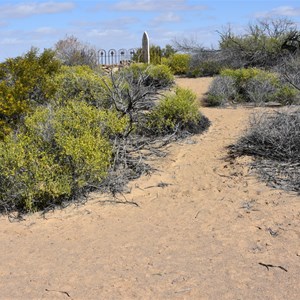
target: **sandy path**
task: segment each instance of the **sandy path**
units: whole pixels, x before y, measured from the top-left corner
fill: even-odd
[[[271,189],[250,176],[244,158],[231,165],[222,159],[225,154],[224,147],[236,139],[247,122],[251,109],[214,109],[202,108],[203,113],[213,122],[207,133],[170,147],[168,156],[152,163],[160,170],[150,176],[141,178],[131,184],[131,193],[126,194],[127,200],[137,202],[139,207],[131,205],[101,205],[102,196],[94,194],[86,205],[78,207],[71,206],[63,210],[48,213],[45,220],[36,215],[30,216],[22,223],[10,223],[4,216],[0,220],[0,299],[265,299],[300,299],[300,200],[298,196]],[[200,97],[206,90],[211,78],[201,79],[178,79],[178,84],[194,89]],[[164,188],[156,186],[161,182],[170,184]],[[258,263],[284,267],[266,267]]]

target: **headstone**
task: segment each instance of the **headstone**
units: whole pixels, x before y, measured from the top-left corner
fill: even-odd
[[[150,49],[149,38],[147,32],[144,32],[142,40],[142,46],[143,58],[143,62],[149,64],[150,62]]]

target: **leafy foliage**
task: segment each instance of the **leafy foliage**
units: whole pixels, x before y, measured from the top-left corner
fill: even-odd
[[[8,135],[0,144],[0,203],[1,209],[11,210],[15,209],[29,211],[33,211],[59,202],[66,197],[71,197],[79,194],[92,186],[97,186],[106,177],[112,156],[112,146],[109,138],[124,131],[128,121],[126,117],[121,118],[113,111],[101,111],[83,102],[70,102],[67,106],[61,107],[56,110],[50,108],[38,108],[32,115],[25,118],[24,126],[15,134]]]
[[[199,114],[194,95],[189,91],[176,89],[176,101],[162,101],[161,112],[155,108],[155,101],[159,98],[158,89],[170,87],[174,82],[174,76],[167,65],[133,64],[107,76],[87,66],[62,66],[52,52],[47,52],[51,60],[45,62],[45,68],[40,70],[40,57],[34,52],[31,66],[39,66],[34,70],[39,78],[30,82],[30,87],[22,95],[20,103],[28,105],[20,111],[18,122],[8,124],[15,130],[2,131],[3,137],[0,143],[0,211],[9,211],[29,212],[47,208],[75,198],[92,189],[106,190],[114,194],[122,191],[123,185],[151,169],[144,161],[145,152],[154,153],[151,147],[152,140],[159,139],[169,142],[175,131],[187,130],[191,132],[199,132],[207,127],[208,121]],[[11,88],[11,75],[3,68],[1,85]],[[159,127],[159,133],[156,127],[147,128],[151,122],[148,117],[153,114],[157,116]],[[26,72],[19,72],[18,76],[31,79]],[[23,56],[20,70],[27,69],[27,65],[23,61]],[[163,105],[167,106],[164,111]]]
[[[191,58],[189,54],[182,54],[176,53],[176,54],[169,56],[169,57],[162,60],[163,64],[166,64],[171,70],[175,75],[182,75],[187,73],[189,69],[190,62],[190,58]]]
[[[226,69],[222,70],[219,77],[215,78],[213,83],[210,88],[207,99],[207,103],[211,105],[223,104],[230,101],[239,103],[250,102],[260,105],[269,102],[278,102],[284,105],[295,103],[297,100],[297,96],[299,93],[295,88],[288,84],[282,82],[280,76],[276,73],[262,70],[255,68],[249,68],[247,69],[243,68],[241,69]]]
[[[167,58],[176,53],[176,50],[170,45],[166,45],[165,48],[161,48],[160,46],[154,45],[150,45],[150,50],[149,48],[150,56],[150,63],[155,65],[163,63],[162,62],[162,58]],[[138,48],[133,57],[133,61],[137,63],[145,63],[143,60],[143,50],[142,48]]]
[[[163,100],[153,109],[149,115],[148,120],[148,124],[149,128],[158,134],[163,134],[173,132],[178,129],[182,130],[191,127],[196,124],[200,121],[201,116],[199,112],[199,107],[196,101],[196,95],[190,90],[177,87],[175,93],[171,93],[167,94]]]
[[[169,67],[165,65],[149,65],[141,63],[135,63],[126,68],[125,68],[121,71],[124,73],[130,73],[134,75],[136,82],[142,75],[144,85],[147,86],[152,87],[156,89],[169,87],[173,85],[174,81],[174,77]]]
[[[31,49],[28,53],[23,56],[9,59],[0,64],[0,139],[10,132],[20,121],[23,116],[38,105],[47,103],[54,94],[55,92],[55,85],[48,81],[48,78],[55,75],[59,71],[60,67],[59,61],[55,59],[53,50],[44,50],[44,52],[39,55],[37,49]]]
[[[201,61],[196,64],[197,63],[193,62],[192,63],[187,73],[188,76],[193,77],[200,77],[213,76],[219,74],[221,70],[223,67],[221,63],[217,61],[213,60],[204,60],[206,61]]]
[[[300,49],[300,35],[296,27],[295,23],[285,18],[280,18],[276,19],[263,19],[259,20],[255,23],[248,26],[247,34],[239,35],[234,34],[230,28],[226,31],[220,34],[221,39],[220,42],[220,49],[227,55],[238,57],[243,65],[239,67],[271,67],[281,62],[282,58],[290,54],[294,54]]]
[[[78,101],[84,101],[96,107],[101,108],[109,108],[109,100],[105,96],[105,88],[104,79],[108,84],[108,78],[104,78],[103,74],[91,69],[87,66],[63,66],[60,72],[58,73],[52,78],[48,81],[56,86],[56,92],[54,96],[55,102],[60,104],[65,104],[71,100]]]
[[[189,76],[208,76],[218,74],[221,69],[225,68],[229,68],[233,69],[257,67],[257,68],[270,69],[279,66],[291,57],[295,58],[300,56],[300,34],[296,23],[286,18],[267,18],[257,20],[253,23],[248,25],[243,34],[238,34],[234,33],[230,26],[219,32],[220,37],[218,49],[209,49],[205,48],[194,39],[184,38],[181,40],[174,40],[175,49],[189,54],[192,56],[190,67]]]

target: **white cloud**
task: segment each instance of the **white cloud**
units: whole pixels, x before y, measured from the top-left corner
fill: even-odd
[[[127,11],[160,11],[158,10],[165,11],[166,9],[171,10],[204,10],[208,8],[206,6],[196,5],[192,5],[188,4],[186,0],[167,0],[163,1],[143,0],[129,0],[131,1],[125,0],[127,1],[121,1],[114,5],[113,4],[113,9]]]
[[[92,29],[91,31],[87,33],[87,36],[90,37],[108,37],[118,35],[124,34],[124,31],[122,30],[104,30]]]
[[[281,6],[276,8],[275,8],[267,12],[260,12],[255,14],[256,17],[273,17],[278,16],[289,17],[300,16],[300,7],[296,7],[286,6]]]
[[[20,39],[16,38],[3,38],[5,39],[1,39],[0,44],[3,45],[14,45],[21,44],[24,42]]]
[[[51,27],[39,27],[41,28],[37,28],[35,31],[35,33],[46,35],[55,34],[57,33],[57,30]]]
[[[162,14],[153,19],[153,24],[157,25],[162,23],[175,22],[179,22],[181,21],[181,17],[171,12],[167,12],[167,13]]]
[[[72,10],[76,6],[71,2],[56,2],[53,1],[49,2],[39,2],[23,3],[8,5],[0,5],[0,17],[5,18],[22,18],[40,14],[51,14],[63,12]]]
[[[127,27],[129,25],[133,24],[138,23],[139,19],[134,17],[123,17],[121,18],[115,19],[103,21],[102,20],[101,25],[105,26],[105,28],[109,28],[111,29],[115,28],[119,28],[121,27],[123,29]]]

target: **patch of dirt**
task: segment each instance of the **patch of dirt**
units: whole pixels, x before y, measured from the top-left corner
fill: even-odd
[[[38,214],[27,216],[24,222],[11,222],[5,217],[0,218],[0,299],[264,299],[298,299],[300,294],[300,205],[299,196],[270,188],[258,181],[247,165],[249,158],[238,159],[234,164],[223,159],[226,154],[225,147],[237,139],[247,124],[248,117],[256,109],[250,108],[201,108],[203,112],[213,123],[206,133],[169,146],[169,156],[151,162],[158,170],[151,175],[140,178],[129,185],[131,191],[124,195],[127,201],[123,204],[113,204],[108,197],[94,193],[86,204],[78,207],[71,205],[65,209],[47,213],[44,219]],[[196,79],[177,78],[177,84],[193,89],[201,99],[212,78]]]

